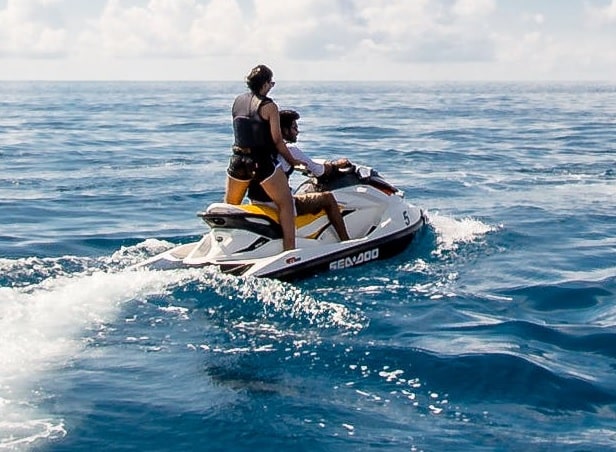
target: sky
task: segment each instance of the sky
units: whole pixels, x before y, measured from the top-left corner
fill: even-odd
[[[0,80],[185,80],[189,81],[240,80],[257,64],[266,64],[272,68],[277,80],[308,81],[505,81],[616,81],[616,0],[0,0]]]

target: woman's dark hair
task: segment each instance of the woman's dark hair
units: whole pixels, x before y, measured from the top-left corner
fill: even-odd
[[[297,121],[300,117],[299,112],[292,110],[280,110],[279,114],[280,118],[280,125],[281,129],[291,128],[293,121]]]
[[[267,66],[263,65],[258,65],[252,69],[250,73],[246,78],[246,82],[249,89],[255,94],[259,92],[264,85],[271,80],[273,76],[273,72]]]

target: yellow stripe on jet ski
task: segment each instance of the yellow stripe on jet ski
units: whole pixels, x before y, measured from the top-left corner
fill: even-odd
[[[268,217],[279,224],[279,217],[278,210],[272,207],[264,205],[248,204],[241,204],[243,205],[236,206],[249,213],[263,215]],[[295,222],[296,228],[301,228],[311,223],[320,217],[326,214],[324,210],[322,210],[316,214],[305,214],[296,217]]]

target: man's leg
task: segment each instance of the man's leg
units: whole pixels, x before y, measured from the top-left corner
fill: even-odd
[[[325,210],[329,220],[332,224],[341,241],[349,240],[349,236],[336,200],[331,192],[323,192],[321,193],[313,193],[300,195],[296,196],[296,207],[298,215],[305,213],[316,214],[321,210]]]

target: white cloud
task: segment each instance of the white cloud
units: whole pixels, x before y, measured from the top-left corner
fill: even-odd
[[[616,22],[616,0],[609,3],[592,0],[569,0],[565,7],[543,1],[539,12],[493,0],[130,0],[6,0],[6,7],[0,10],[0,57],[11,62],[0,77],[17,78],[28,67],[27,74],[70,73],[72,77],[117,78],[241,78],[251,65],[263,62],[272,65],[278,76],[296,79],[333,79],[446,78],[566,78],[584,65],[589,75],[594,67],[601,67],[601,74],[614,68],[613,29],[609,24]],[[58,64],[51,66],[32,58],[56,56]],[[593,19],[590,28],[584,28],[584,18]]]
[[[65,29],[53,23],[58,18],[58,10],[54,7],[58,2],[54,0],[8,0],[5,10],[0,10],[0,56],[13,56],[25,58],[44,58],[64,56],[67,52],[67,33]]]
[[[131,6],[119,0],[109,0],[95,29],[87,32],[87,43],[101,42],[105,55],[125,57],[185,57],[227,55],[248,55],[263,54],[275,58],[279,57],[308,60],[326,60],[343,57],[349,60],[372,58],[390,59],[395,61],[484,60],[492,54],[488,31],[481,23],[494,9],[493,0],[458,0],[453,4],[447,1],[423,0],[388,0],[378,3],[368,0],[354,0],[334,2],[328,0],[255,0],[250,14],[244,14],[236,0],[213,0],[204,3],[193,0],[151,0],[144,6]]]
[[[374,6],[373,2],[366,1],[360,14],[365,19],[368,33],[363,37],[364,49],[367,43],[372,42],[375,49],[379,49],[393,61],[406,62],[473,61],[491,60],[493,54],[491,33],[485,24],[485,18],[495,9],[492,0],[459,0],[454,3],[422,0],[413,2],[391,1],[384,5]]]
[[[152,1],[145,8],[134,6],[124,8],[118,0],[110,0],[104,10],[99,22],[100,41],[105,54],[124,57],[130,57],[159,54],[169,56],[171,52],[178,53],[181,48],[176,45],[182,41],[182,34],[186,29],[185,16],[171,5],[162,2]],[[181,2],[186,6],[191,6],[185,2]],[[191,13],[187,9],[185,13]]]
[[[458,15],[464,17],[482,17],[488,15],[494,11],[496,6],[494,0],[457,0],[453,7],[453,12]]]
[[[330,0],[295,0],[290,2],[283,0],[256,0],[254,20],[250,22],[251,36],[260,47],[273,55],[277,55],[294,60],[327,60],[341,57],[353,51],[359,36],[356,24],[354,1],[334,2]]]
[[[248,30],[243,24],[243,19],[241,10],[234,0],[212,0],[202,11],[200,16],[196,18],[191,27],[189,41],[191,44],[193,53],[199,55],[205,54],[216,55],[231,53],[236,49],[238,40],[242,39],[248,35]],[[233,37],[233,33],[236,33],[236,38]]]
[[[599,24],[607,24],[616,23],[616,0],[611,0],[611,2],[608,6],[600,7],[588,6],[588,14],[591,20],[592,21]]]
[[[125,58],[152,57],[163,58],[188,58],[209,55],[213,56],[223,54],[233,50],[236,45],[236,40],[233,35],[234,31],[244,36],[241,12],[235,0],[212,0],[206,3],[189,0],[151,0],[144,6],[130,6],[119,0],[109,0],[98,20],[91,22],[91,26],[83,31],[79,42],[91,49],[98,45],[105,56]]]

